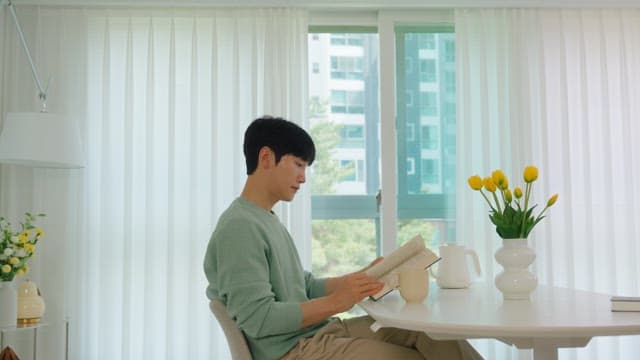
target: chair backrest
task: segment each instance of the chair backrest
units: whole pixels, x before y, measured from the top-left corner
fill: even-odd
[[[236,323],[229,315],[224,304],[220,301],[215,299],[210,302],[210,308],[218,321],[226,337],[231,354],[233,360],[252,360],[252,356],[245,338],[244,335],[238,327]]]

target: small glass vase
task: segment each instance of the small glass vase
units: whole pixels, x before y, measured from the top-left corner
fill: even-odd
[[[14,285],[14,281],[0,281],[0,327],[15,327],[17,323],[17,292]]]
[[[538,282],[537,278],[533,273],[529,271],[529,266],[532,264],[536,257],[535,251],[527,246],[527,239],[503,239],[503,246],[496,251],[495,258],[498,263],[503,266],[503,271],[498,274],[495,279],[495,286],[502,292],[504,300],[529,300],[532,292],[536,289]]]

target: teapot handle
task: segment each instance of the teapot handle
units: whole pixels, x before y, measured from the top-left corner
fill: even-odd
[[[474,263],[476,272],[479,277],[481,274],[481,270],[480,266],[479,259],[475,251],[470,249],[466,249],[468,250],[465,250],[466,255],[471,255],[472,258]]]
[[[434,270],[434,266],[430,266],[429,269],[429,271],[433,277],[437,279],[439,277]]]

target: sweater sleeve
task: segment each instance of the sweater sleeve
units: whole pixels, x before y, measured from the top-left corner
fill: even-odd
[[[219,295],[226,300],[227,309],[231,316],[235,318],[240,328],[248,335],[255,338],[287,333],[300,330],[302,322],[302,311],[299,303],[276,301],[269,278],[269,265],[267,255],[269,250],[260,233],[256,228],[245,224],[231,224],[218,234],[216,257],[218,266],[218,282],[220,291]]]
[[[314,277],[310,272],[305,271],[305,276],[306,292],[309,299],[312,299],[324,296],[326,295],[326,278],[321,278],[319,279]]]

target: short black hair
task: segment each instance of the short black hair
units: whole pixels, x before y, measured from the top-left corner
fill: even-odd
[[[249,176],[256,170],[258,163],[258,153],[262,147],[267,146],[275,153],[276,165],[280,160],[283,155],[293,155],[302,159],[311,165],[315,158],[315,146],[311,137],[306,131],[296,124],[292,122],[278,117],[264,116],[253,120],[245,132],[243,149],[246,161],[247,173]]]

